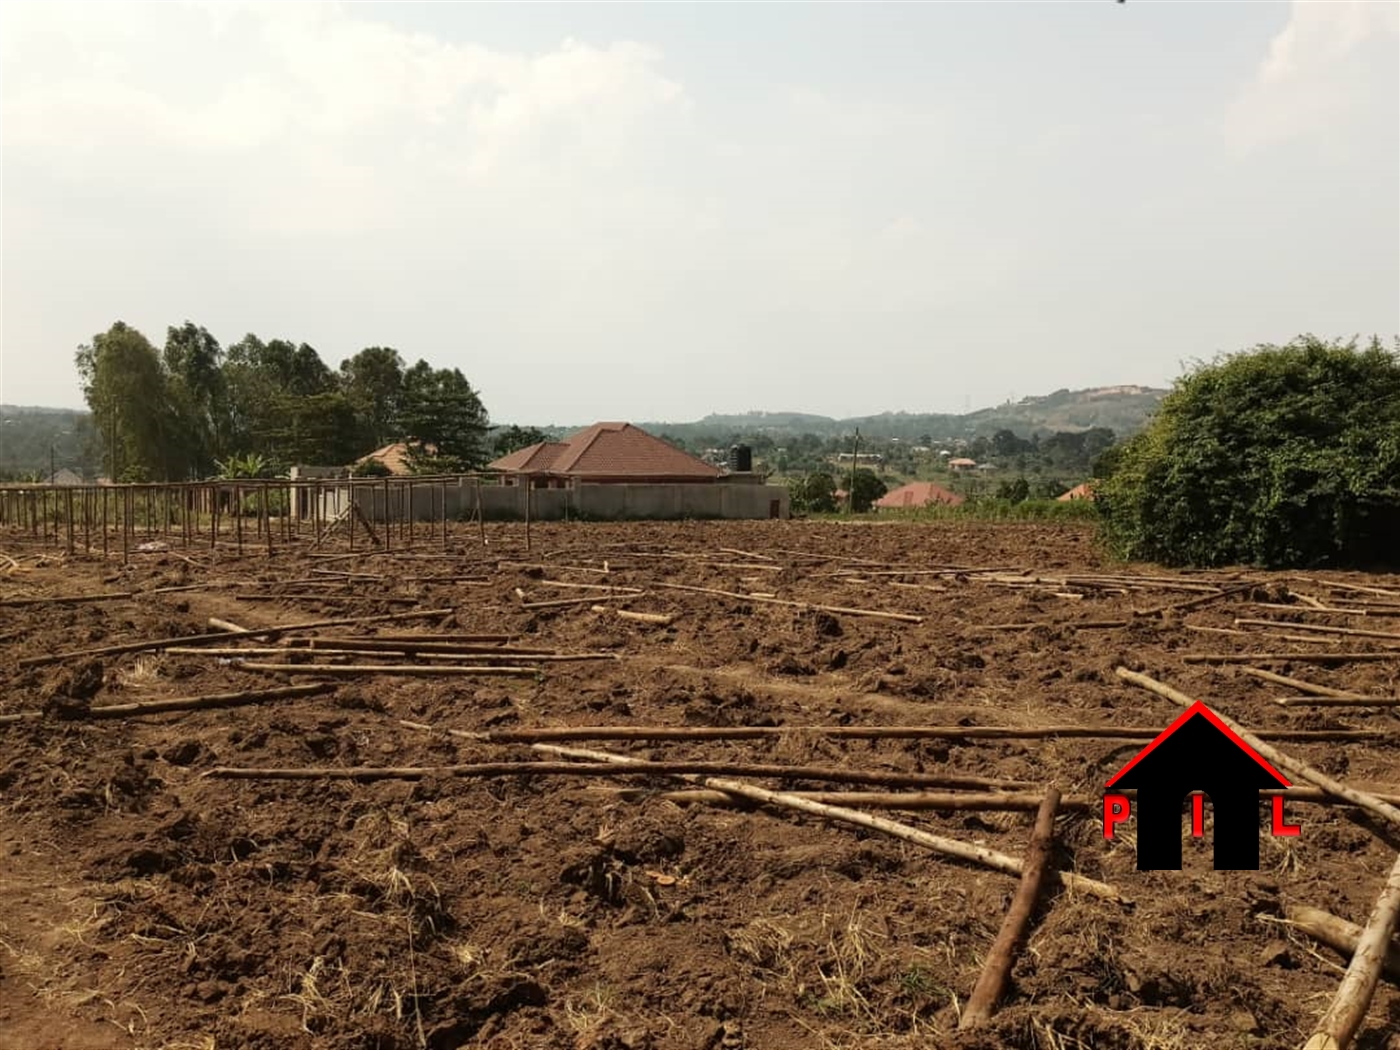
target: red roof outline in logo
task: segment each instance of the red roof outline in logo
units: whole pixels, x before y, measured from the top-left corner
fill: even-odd
[[[1204,717],[1216,728],[1222,732],[1238,747],[1274,778],[1284,787],[1292,786],[1289,781],[1232,730],[1212,711],[1202,701],[1197,701],[1138,753],[1108,781],[1106,786],[1111,788],[1116,782],[1193,717],[1200,715]]]

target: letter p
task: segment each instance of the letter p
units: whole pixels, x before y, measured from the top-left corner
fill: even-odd
[[[1130,801],[1125,795],[1117,794],[1109,794],[1104,797],[1103,819],[1104,835],[1105,839],[1114,839],[1114,826],[1128,819],[1130,815]]]

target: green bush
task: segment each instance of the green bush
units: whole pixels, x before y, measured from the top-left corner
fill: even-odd
[[[1271,567],[1335,565],[1369,566],[1400,565],[1400,356],[1375,340],[1365,349],[1306,336],[1283,346],[1267,346],[1200,365],[1179,380],[1147,428],[1100,463],[1112,470],[1095,491],[1108,545],[1120,556],[1175,565],[1256,564]]]

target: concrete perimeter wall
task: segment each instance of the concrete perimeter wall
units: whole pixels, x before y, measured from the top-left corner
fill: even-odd
[[[525,518],[527,491],[532,520],[584,519],[609,520],[680,519],[690,518],[759,519],[790,517],[789,494],[784,486],[716,483],[712,484],[585,484],[563,489],[528,489],[522,486],[480,485],[482,515],[488,520],[519,520]],[[444,513],[453,520],[474,515],[478,489],[473,478],[416,484],[412,492],[413,520],[440,520]],[[385,520],[386,493],[381,487],[365,486],[355,488],[355,497],[364,515],[373,522]],[[388,515],[392,520],[403,520],[409,512],[409,494],[405,485],[394,484],[387,493]],[[349,490],[329,485],[322,489],[323,517],[332,517],[348,504]]]

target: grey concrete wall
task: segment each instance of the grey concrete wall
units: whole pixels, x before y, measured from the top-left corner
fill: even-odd
[[[584,519],[628,520],[701,518],[764,519],[771,517],[775,500],[778,518],[791,516],[787,490],[781,486],[717,483],[713,484],[584,484],[568,489],[528,489],[518,486],[481,485],[480,505],[486,520],[521,520],[526,515],[526,494],[528,490],[532,520]],[[471,478],[460,481],[428,482],[413,487],[412,512],[414,520],[440,520],[444,512],[452,520],[474,515],[478,492]],[[371,521],[384,521],[386,494],[382,486],[357,487],[354,494],[364,515]],[[409,495],[406,485],[391,484],[386,499],[391,520],[402,520],[409,511]],[[323,489],[323,515],[328,518],[348,504],[349,492],[344,487],[328,486]]]

